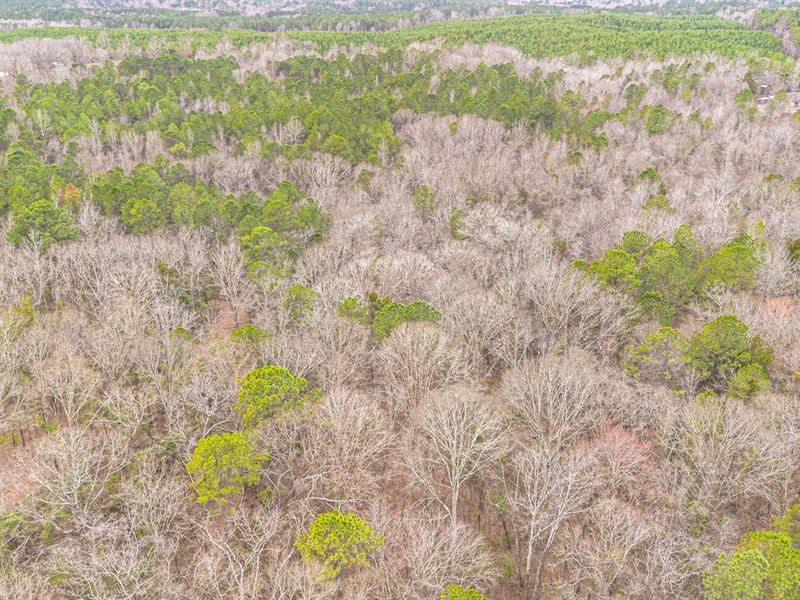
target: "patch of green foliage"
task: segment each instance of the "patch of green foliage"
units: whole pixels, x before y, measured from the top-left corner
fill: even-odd
[[[749,327],[734,315],[723,315],[706,325],[691,337],[686,357],[689,366],[696,371],[697,375],[715,387],[727,384],[731,378],[741,369],[750,365],[759,365],[763,369],[772,362],[772,349],[764,344],[759,337],[749,337]]]
[[[150,164],[138,164],[128,174],[118,167],[88,179],[71,163],[69,156],[58,166],[44,164],[28,145],[20,141],[11,145],[5,166],[0,166],[0,215],[7,211],[12,212],[14,223],[7,237],[14,244],[38,242],[44,248],[55,242],[73,239],[78,233],[67,210],[48,199],[58,196],[74,204],[73,196],[81,194],[74,182],[87,187],[87,195],[106,215],[118,217],[126,231],[136,234],[146,234],[160,227],[175,225],[210,228],[221,238],[237,232],[250,272],[281,276],[289,274],[292,264],[303,248],[323,238],[328,226],[327,220],[318,203],[289,182],[283,182],[265,199],[250,191],[239,196],[224,195],[217,189],[195,179],[182,163],[172,165],[161,155]]]
[[[640,172],[636,178],[638,182],[645,183],[652,185],[657,186],[657,190],[648,200],[643,203],[643,208],[659,209],[666,210],[671,210],[671,205],[667,196],[667,188],[659,172],[653,167],[650,167]]]
[[[464,210],[456,207],[452,209],[449,221],[451,235],[454,239],[462,241],[470,238],[465,234],[460,230],[467,215]]]
[[[644,122],[644,129],[648,134],[653,135],[662,133],[671,127],[681,117],[680,113],[673,112],[663,105],[651,106],[644,106],[641,112]]]
[[[253,325],[246,325],[234,329],[231,333],[231,339],[240,342],[248,344],[255,347],[270,338],[270,334]]]
[[[200,439],[186,468],[193,481],[192,485],[197,494],[197,502],[202,504],[213,501],[219,504],[226,504],[234,497],[242,493],[245,487],[258,484],[261,479],[261,466],[270,459],[268,453],[255,453],[252,446],[243,432],[210,435]]]
[[[368,319],[368,314],[367,307],[359,300],[355,297],[349,296],[339,304],[337,311],[341,317],[357,321],[362,323],[366,323]]]
[[[758,262],[756,241],[749,235],[744,234],[719,248],[716,252],[704,259],[697,267],[694,275],[695,279],[695,287],[700,288],[714,286],[722,286],[738,290],[748,289],[753,287]]]
[[[388,302],[376,312],[372,321],[372,330],[377,340],[386,339],[399,324],[406,322],[418,322],[423,321],[437,323],[441,320],[441,314],[437,310],[421,300],[416,300],[407,305],[400,302]]]
[[[763,365],[756,363],[752,363],[744,366],[737,370],[731,379],[728,388],[728,395],[735,397],[745,399],[754,397],[766,391],[769,387],[770,381],[769,376]]]
[[[602,258],[592,263],[589,267],[588,271],[600,281],[605,284],[629,290],[638,287],[641,283],[637,276],[638,268],[637,263],[635,258],[622,249],[612,249],[605,253]]]
[[[318,515],[306,533],[298,533],[295,546],[302,557],[308,562],[318,562],[322,564],[321,579],[335,579],[341,572],[368,565],[370,553],[384,544],[383,536],[374,532],[367,522],[354,514],[332,511]]]
[[[796,239],[787,243],[787,249],[790,259],[795,262],[800,264],[800,238]]]
[[[338,306],[338,312],[340,316],[351,319],[370,326],[376,340],[380,341],[388,337],[397,326],[405,322],[422,322],[439,323],[441,319],[441,313],[433,307],[421,300],[415,300],[407,305],[389,298],[380,298],[375,294],[371,294],[366,305],[354,297],[348,297]]]
[[[312,199],[308,199],[290,182],[282,182],[278,187],[263,203],[248,207],[239,224],[239,239],[250,271],[266,272],[281,277],[289,274],[292,261],[297,257],[302,247],[321,238],[327,228],[327,223],[318,204]]]
[[[639,312],[641,319],[646,322],[653,320],[657,321],[663,325],[668,325],[672,322],[676,312],[676,307],[668,302],[657,292],[647,291],[640,295],[636,300],[636,306]]]
[[[423,215],[429,215],[437,211],[437,201],[434,191],[428,185],[422,185],[417,188],[412,199],[415,211]]]
[[[725,391],[732,396],[742,398],[752,398],[768,389],[770,380],[766,369],[772,363],[772,349],[758,337],[750,337],[747,325],[734,315],[723,315],[703,327],[688,340],[672,327],[663,327],[646,338],[643,343],[633,347],[626,362],[626,369],[634,375],[665,382],[669,385],[678,385],[690,374],[704,390]]]
[[[676,232],[671,243],[662,238],[653,242],[646,233],[638,231],[626,232],[619,247],[610,249],[602,257],[588,265],[588,272],[603,283],[633,295],[644,319],[657,319],[663,324],[669,324],[677,311],[711,287],[721,286],[736,290],[753,288],[758,262],[759,243],[749,234],[740,235],[704,258],[690,226],[683,225]],[[654,169],[648,169],[639,175],[640,180],[659,181],[660,177]]]
[[[279,414],[317,400],[321,397],[321,391],[317,389],[309,389],[306,379],[294,375],[287,369],[273,365],[269,365],[254,370],[247,374],[240,383],[240,388],[233,409],[242,418],[242,423],[245,428],[251,428]]]
[[[440,600],[488,600],[486,597],[473,588],[464,588],[464,587],[452,584],[448,584],[441,594]]]
[[[120,212],[120,220],[127,231],[137,234],[146,234],[165,224],[167,221],[166,217],[157,203],[147,198],[137,199],[132,198],[125,203]]]
[[[283,301],[283,306],[292,320],[296,322],[300,322],[305,319],[312,310],[319,296],[317,291],[302,284],[298,283],[292,286],[286,291]]]
[[[455,46],[467,43],[498,43],[516,47],[529,56],[568,56],[577,54],[585,60],[642,55],[653,55],[658,58],[674,55],[686,56],[714,53],[729,57],[755,55],[784,60],[780,39],[768,32],[750,30],[742,24],[709,16],[688,15],[668,17],[606,13],[579,15],[526,15],[475,20],[454,20],[382,32],[290,31],[280,34],[291,39],[314,43],[322,53],[334,46],[359,45],[369,43],[382,47],[406,46],[411,43],[444,39],[447,45]],[[258,41],[267,41],[273,37],[268,34],[231,28],[227,24],[225,31],[191,31],[147,29],[105,29],[102,33],[112,47],[126,40],[135,47],[146,47],[153,38],[161,39],[169,48],[178,49],[190,35],[192,46],[214,47],[225,38],[240,47]],[[0,34],[0,41],[11,41],[31,37],[53,37],[84,36],[96,43],[101,34],[100,30],[71,27],[32,29],[11,29]],[[240,24],[250,25],[259,21],[249,17]]]
[[[78,231],[73,226],[71,217],[67,211],[49,200],[37,200],[15,212],[12,226],[7,235],[8,241],[16,245],[24,243],[32,246],[37,245],[42,250],[46,250],[52,243],[74,239],[78,236]]]
[[[627,253],[633,256],[638,257],[648,250],[652,244],[652,239],[647,233],[637,230],[633,230],[624,233],[621,248]]]
[[[786,535],[791,539],[794,545],[800,546],[800,504],[795,504],[787,510],[783,516],[773,518],[772,530],[779,533]]]
[[[800,549],[794,546],[791,536],[775,531],[757,531],[746,534],[735,549],[729,553],[721,554],[710,569],[703,574],[703,596],[705,600],[754,599],[787,599],[800,597]]]
[[[266,159],[280,154],[289,159],[307,158],[318,151],[337,155],[354,164],[372,163],[378,165],[398,159],[399,140],[390,117],[400,109],[454,116],[472,114],[501,122],[510,127],[517,123],[546,131],[554,138],[566,137],[578,147],[604,147],[608,142],[599,129],[615,115],[602,110],[587,111],[588,101],[573,91],[558,92],[559,74],[544,77],[540,70],[522,78],[511,65],[482,65],[472,70],[462,68],[443,71],[435,94],[428,84],[436,55],[424,54],[408,68],[403,44],[391,45],[381,54],[337,55],[329,59],[299,55],[276,64],[278,79],[251,72],[243,82],[234,75],[238,65],[230,58],[199,60],[168,53],[158,57],[131,56],[117,65],[109,63],[78,84],[18,85],[16,95],[28,116],[42,111],[50,117],[49,130],[69,144],[86,135],[97,135],[108,145],[126,132],[152,132],[160,136],[170,157],[180,160],[198,158],[214,150],[218,133],[222,130],[238,155],[259,150]],[[133,188],[136,200],[147,198],[157,204],[160,218],[197,226],[209,217],[207,197],[201,193],[196,204],[186,200],[194,191],[183,189],[184,196],[162,203],[148,186]],[[282,144],[264,132],[296,122],[301,134]],[[416,209],[429,214],[436,200],[423,185],[414,197]],[[227,111],[186,111],[184,105],[212,101],[226,104]],[[633,111],[653,129],[662,109],[647,107]],[[36,133],[28,128],[21,139],[34,148],[41,143]],[[358,184],[366,190],[373,172],[364,168]]]
[[[13,547],[18,533],[26,524],[23,514],[16,510],[11,510],[0,514],[0,557]]]
[[[642,207],[646,209],[653,209],[667,211],[672,211],[673,209],[672,205],[668,197],[664,194],[657,194],[652,196],[642,204]]]
[[[12,339],[16,339],[20,334],[33,325],[37,318],[38,314],[33,299],[30,295],[24,295],[21,300],[5,310],[0,310],[0,332]]]
[[[626,364],[626,370],[637,376],[645,376],[663,381],[671,385],[678,382],[686,364],[686,355],[689,345],[684,336],[671,327],[664,327],[646,337],[643,343],[634,347]]]

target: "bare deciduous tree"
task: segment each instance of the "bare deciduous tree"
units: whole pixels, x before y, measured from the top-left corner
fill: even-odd
[[[413,407],[432,390],[456,383],[466,375],[466,364],[460,352],[447,338],[446,334],[436,326],[419,323],[401,324],[383,343],[376,356],[377,369],[386,392],[392,414],[397,415]]]
[[[383,594],[388,597],[405,598],[412,600],[422,600],[439,595],[447,584],[454,583],[469,587],[483,588],[491,584],[498,576],[490,556],[485,541],[469,527],[460,522],[454,530],[427,522],[405,518],[392,523],[386,531],[387,546],[383,565]]]
[[[274,544],[281,531],[279,515],[273,512],[258,511],[252,515],[247,511],[240,510],[223,520],[210,516],[200,523],[200,527],[206,547],[213,550],[197,556],[193,575],[200,589],[205,590],[209,597],[231,597],[240,600],[255,600],[264,596],[266,581],[261,569],[265,554],[272,543],[272,553],[278,550]]]
[[[431,395],[414,417],[413,439],[404,453],[404,462],[424,495],[421,499],[438,504],[449,518],[451,531],[455,534],[458,526],[459,499],[463,487],[497,459],[503,448],[501,438],[502,428],[498,420],[482,404],[482,398],[467,388],[450,388]]]
[[[539,345],[542,352],[573,345],[582,348],[599,350],[606,348],[627,331],[632,315],[632,308],[628,299],[620,294],[601,290],[596,282],[575,269],[551,263],[540,263],[530,272],[528,284],[522,293],[531,311],[539,332]]]
[[[249,320],[247,314],[252,305],[253,299],[253,292],[252,287],[246,277],[244,258],[238,245],[231,240],[228,244],[220,245],[212,254],[211,258],[213,279],[218,288],[220,295],[229,305],[233,314],[234,327],[238,327],[242,322]]]
[[[598,425],[600,415],[603,369],[589,353],[576,349],[568,349],[565,353],[549,354],[538,362],[530,361],[522,364],[515,370],[507,373],[502,394],[512,409],[527,439],[546,444],[557,450],[574,445],[577,440]]]
[[[692,489],[696,502],[712,513],[755,498],[760,498],[768,502],[773,498],[772,491],[783,469],[783,462],[789,457],[780,449],[783,443],[766,416],[740,403],[709,400],[686,409],[675,422],[665,424],[660,441],[665,451],[679,459],[683,478]]]
[[[505,477],[504,490],[504,499],[517,567],[518,578],[526,599],[537,600],[541,597],[543,576],[559,534],[569,521],[587,510],[593,492],[597,484],[594,472],[594,459],[581,453],[554,454],[551,449],[533,447],[521,451],[514,459]]]
[[[28,470],[32,479],[41,489],[34,494],[37,504],[29,505],[25,510],[31,512],[31,516],[38,520],[47,520],[51,511],[62,511],[71,516],[68,520],[55,522],[56,528],[68,531],[80,531],[98,527],[99,515],[95,513],[105,491],[105,484],[111,476],[124,468],[129,457],[126,445],[120,435],[109,432],[101,435],[90,430],[71,427],[63,429],[39,443],[30,458]]]
[[[643,570],[641,563],[649,552],[649,545],[658,532],[652,525],[640,519],[635,510],[618,501],[607,500],[593,507],[587,515],[587,522],[575,527],[565,538],[565,548],[562,553],[566,571],[575,597],[590,596],[609,598],[622,593],[629,598],[645,596],[639,575]]]

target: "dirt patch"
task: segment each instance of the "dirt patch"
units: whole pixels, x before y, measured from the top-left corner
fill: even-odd
[[[792,296],[778,296],[764,298],[761,304],[761,309],[773,317],[778,318],[789,318],[797,311],[799,306],[798,299]]]
[[[10,443],[0,446],[0,513],[6,512],[19,506],[22,501],[29,497],[35,484],[30,469],[29,457],[34,452],[37,445],[43,437],[39,436],[27,442],[25,446],[19,445],[13,447]]]
[[[686,315],[677,320],[674,329],[687,338],[691,338],[694,334],[703,327],[704,323],[700,320],[688,315]]]
[[[235,311],[229,303],[221,301],[217,301],[214,306],[215,316],[212,326],[212,336],[216,337],[225,338],[229,337],[233,331],[237,328],[250,323],[250,316],[245,310]]]

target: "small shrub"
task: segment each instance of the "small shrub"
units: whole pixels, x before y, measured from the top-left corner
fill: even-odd
[[[356,180],[356,186],[365,191],[368,191],[372,180],[375,176],[375,172],[368,169],[362,169],[359,174]]]
[[[755,100],[755,95],[749,88],[745,88],[736,94],[735,99],[737,103],[740,107],[745,108],[751,103]]]
[[[787,249],[791,260],[797,263],[800,263],[800,238],[796,239],[787,243]]]
[[[449,223],[450,225],[450,232],[453,238],[460,241],[469,239],[469,236],[461,232],[461,228],[464,220],[466,217],[466,212],[459,208],[453,208],[451,212]]]
[[[637,176],[637,180],[644,182],[661,183],[662,181],[661,175],[658,172],[654,167],[649,167],[641,171]]]
[[[16,510],[11,510],[0,514],[0,555],[4,555],[9,550],[13,543],[12,541],[16,536],[16,534],[27,524],[22,513]]]
[[[193,338],[190,331],[184,327],[178,326],[170,332],[170,336],[186,342],[191,342]]]
[[[584,155],[579,151],[574,151],[568,154],[566,159],[566,163],[571,166],[576,166],[582,164],[584,161]]]
[[[644,129],[650,135],[654,135],[665,132],[673,123],[677,119],[678,115],[669,110],[666,106],[660,104],[654,107],[649,105],[643,108],[642,112],[645,119]]]
[[[8,334],[13,339],[23,331],[33,325],[37,318],[38,314],[31,295],[26,295],[21,298],[19,302],[13,305],[6,311],[0,311],[0,332]]]
[[[768,184],[773,183],[781,183],[785,181],[785,177],[779,173],[770,173],[764,178],[764,183]]]
[[[624,95],[626,100],[631,107],[638,107],[641,103],[648,89],[647,84],[641,83],[643,84],[632,84],[625,88]]]
[[[412,201],[415,209],[419,214],[428,215],[434,213],[437,208],[437,200],[434,191],[428,186],[424,185],[418,187],[415,192]]]
[[[668,198],[665,194],[658,194],[651,197],[641,205],[643,209],[651,209],[667,211],[672,211],[673,208]]]

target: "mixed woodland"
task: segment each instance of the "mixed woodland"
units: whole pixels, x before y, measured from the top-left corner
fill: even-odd
[[[800,600],[800,86],[794,41],[800,11],[736,6],[657,15],[634,11],[579,12],[475,2],[353,4],[344,10],[322,1],[290,14],[278,3],[247,2],[238,11],[212,3],[95,3],[85,24],[72,3],[4,3],[0,17],[19,21],[0,34],[0,599],[541,600]]]

